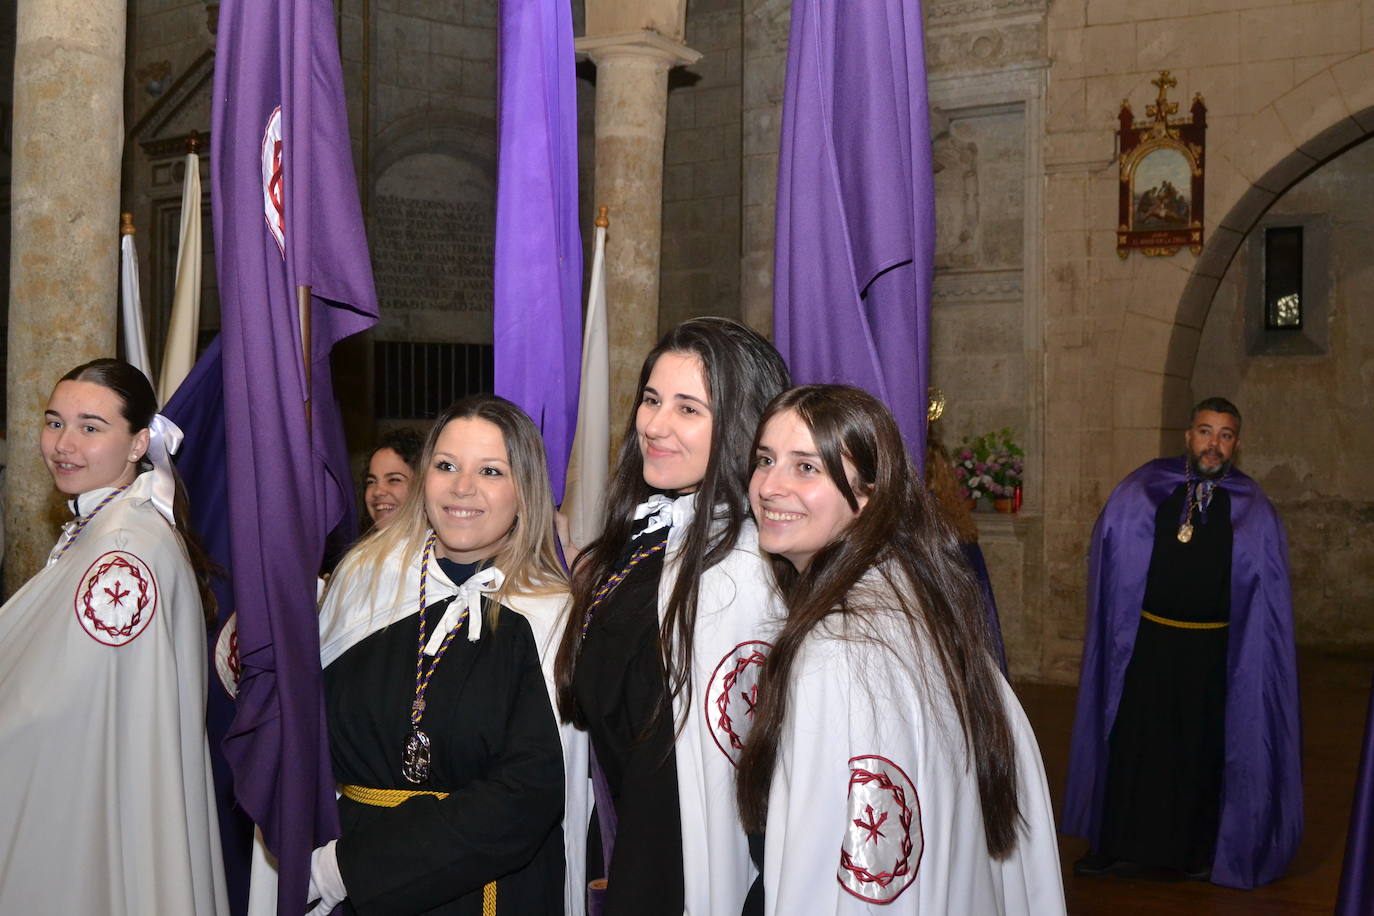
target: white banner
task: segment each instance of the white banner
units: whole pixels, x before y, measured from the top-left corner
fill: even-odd
[[[186,155],[175,289],[158,385],[158,401],[164,405],[190,371],[195,361],[200,305],[202,254],[200,160],[196,153]]]
[[[121,235],[121,301],[122,329],[125,351],[124,358],[151,379],[150,366],[143,324],[137,260],[132,233]]]
[[[562,509],[569,519],[571,539],[580,549],[601,533],[604,515],[604,498],[608,481],[610,429],[609,412],[609,365],[605,270],[604,266],[606,227],[599,224],[595,230],[587,309],[584,319],[584,335],[577,424],[567,488]]]

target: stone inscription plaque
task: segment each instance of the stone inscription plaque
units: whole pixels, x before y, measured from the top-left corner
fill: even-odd
[[[472,202],[417,199],[379,194],[373,199],[371,241],[377,292],[384,310],[432,310],[450,312],[492,312],[493,272],[494,217],[489,206]]]

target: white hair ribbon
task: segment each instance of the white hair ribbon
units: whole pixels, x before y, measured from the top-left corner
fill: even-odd
[[[174,507],[175,491],[175,479],[171,458],[178,450],[183,439],[182,430],[172,421],[159,413],[154,416],[149,426],[149,444],[145,455],[152,464],[152,500],[155,506],[170,523],[175,525]]]
[[[663,494],[654,494],[645,502],[637,506],[634,513],[634,520],[638,521],[645,518],[649,518],[647,525],[636,537],[641,537],[665,527],[672,526],[672,514],[671,509],[674,504],[675,500]]]
[[[480,638],[482,621],[481,604],[481,595],[497,591],[504,582],[504,574],[497,568],[493,566],[476,572],[458,588],[454,599],[448,606],[425,646],[424,654],[432,657],[437,654],[447,634],[457,625],[464,611],[468,611],[468,641],[475,642]]]

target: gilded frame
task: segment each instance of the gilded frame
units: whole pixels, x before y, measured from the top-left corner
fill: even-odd
[[[1206,107],[1200,94],[1195,95],[1188,118],[1169,118],[1177,112],[1178,103],[1168,101],[1167,90],[1178,84],[1168,71],[1161,71],[1159,78],[1150,82],[1159,89],[1155,103],[1147,106],[1148,120],[1136,122],[1128,100],[1124,100],[1119,114],[1119,215],[1117,233],[1117,254],[1124,259],[1136,248],[1148,256],[1172,256],[1185,246],[1196,256],[1202,250],[1204,217]]]

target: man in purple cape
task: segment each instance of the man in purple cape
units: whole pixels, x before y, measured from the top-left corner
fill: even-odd
[[[1301,735],[1286,539],[1276,511],[1253,480],[1229,466],[1240,428],[1239,412],[1229,402],[1213,397],[1194,408],[1185,457],[1150,461],[1118,484],[1095,526],[1090,555],[1087,628],[1061,830],[1090,839],[1093,851],[1074,867],[1078,874],[1102,874],[1123,860],[1143,865],[1177,867],[1196,878],[1246,890],[1280,877],[1295,853],[1302,832]]]

